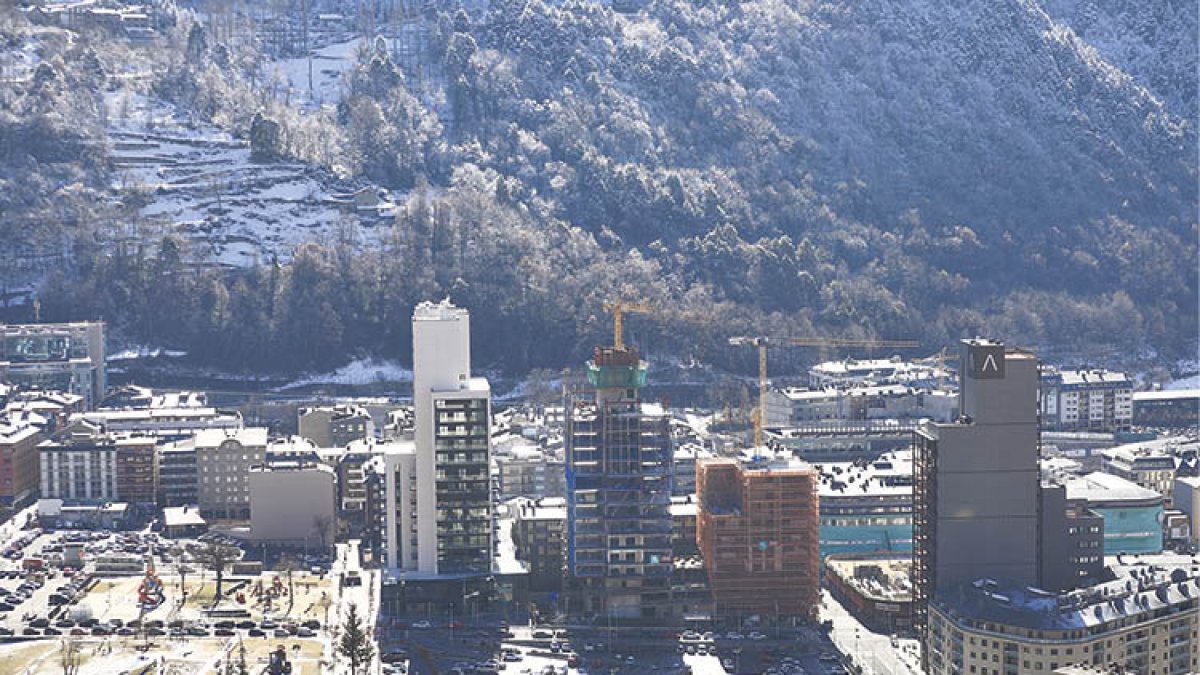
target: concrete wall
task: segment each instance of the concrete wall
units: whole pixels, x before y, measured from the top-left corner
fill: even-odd
[[[304,544],[306,539],[308,548],[314,551],[320,548],[321,542],[317,521],[324,518],[329,523],[325,544],[332,547],[336,526],[336,495],[334,473],[325,466],[299,469],[257,470],[249,472],[249,484],[251,500],[251,532],[254,539],[260,541],[274,541]]]

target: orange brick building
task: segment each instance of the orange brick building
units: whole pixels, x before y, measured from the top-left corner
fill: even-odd
[[[773,617],[814,617],[820,597],[819,512],[816,469],[804,462],[747,464],[726,457],[697,461],[697,494],[698,498],[697,539],[703,556],[717,616],[740,616],[756,614]]]

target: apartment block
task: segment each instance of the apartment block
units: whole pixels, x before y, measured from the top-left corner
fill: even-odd
[[[251,516],[249,480],[250,468],[263,464],[266,458],[267,440],[267,428],[252,428],[236,430],[207,429],[196,434],[192,442],[195,449],[197,485],[197,500],[201,516],[207,519],[249,520]]]
[[[1043,428],[1060,431],[1087,431],[1110,432],[1128,430],[1132,424],[1133,412],[1132,380],[1125,374],[1101,369],[1081,370],[1061,370],[1048,366],[1041,368],[1040,383],[1040,411]]]
[[[105,327],[103,321],[50,324],[0,324],[0,381],[16,385],[26,389],[57,390],[71,393],[84,397],[84,407],[91,408],[99,404],[104,396],[106,388],[105,358]]]

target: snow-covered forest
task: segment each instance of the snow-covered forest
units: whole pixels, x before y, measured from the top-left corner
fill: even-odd
[[[636,321],[637,339],[651,351],[731,366],[749,358],[724,344],[728,335],[755,333],[915,338],[933,350],[959,336],[986,333],[1031,346],[1155,356],[1163,362],[1195,354],[1197,334],[1197,21],[1193,5],[1122,0],[969,0],[951,5],[902,0],[697,2],[656,0],[623,13],[601,3],[495,0],[485,5],[318,0],[157,2],[150,38],[100,24],[71,25],[21,3],[0,3],[0,294],[14,317],[37,295],[44,319],[105,317],[120,340],[171,347],[228,368],[288,371],[334,366],[361,355],[407,359],[411,308],[419,300],[447,295],[472,311],[479,360],[511,372],[572,365],[607,338],[604,299],[644,298],[659,308],[654,319]]]

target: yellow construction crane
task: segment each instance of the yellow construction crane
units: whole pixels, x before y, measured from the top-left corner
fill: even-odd
[[[614,349],[624,349],[623,330],[623,315],[626,313],[648,313],[652,312],[652,307],[646,302],[605,301],[603,304],[605,311],[611,312],[613,317],[614,335]]]
[[[909,348],[917,346],[917,342],[910,340],[843,339],[837,338],[797,337],[738,336],[729,338],[729,344],[735,346],[754,346],[758,348],[759,364],[759,395],[758,406],[752,414],[754,429],[754,448],[762,447],[763,426],[766,420],[766,398],[769,383],[767,365],[767,354],[768,346],[868,348]]]

